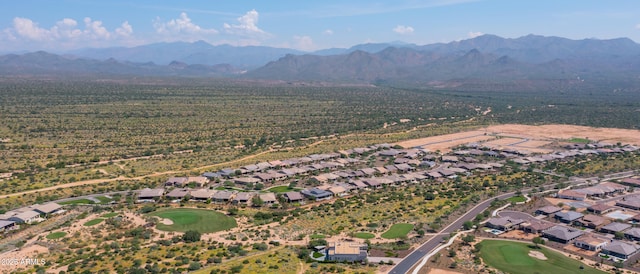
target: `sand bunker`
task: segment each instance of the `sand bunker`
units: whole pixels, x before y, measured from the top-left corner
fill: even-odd
[[[160,218],[160,223],[164,224],[165,225],[173,225],[173,221],[171,219],[163,218],[161,220]]]
[[[538,251],[531,251],[527,254],[530,256],[537,259],[542,260],[547,260],[547,258],[542,252]]]

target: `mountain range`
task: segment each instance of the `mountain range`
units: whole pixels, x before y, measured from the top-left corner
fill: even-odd
[[[235,47],[227,45],[214,46],[202,41],[191,43],[160,43],[128,48],[84,49],[59,55],[43,52],[0,56],[0,73],[7,75],[59,75],[71,73],[85,75],[134,75],[157,76],[224,77],[293,81],[415,86],[475,89],[515,88],[524,90],[542,88],[597,88],[601,87],[614,88],[634,88],[640,80],[640,45],[627,38],[603,40],[593,39],[573,40],[565,38],[530,35],[513,39],[504,38],[493,35],[485,35],[474,38],[455,42],[424,45],[407,44],[402,42],[357,45],[350,48],[336,48],[307,53],[289,49],[253,46],[249,47]]]

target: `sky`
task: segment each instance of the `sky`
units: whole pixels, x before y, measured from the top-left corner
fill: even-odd
[[[309,51],[331,48],[346,48],[362,43],[405,42],[419,45],[468,39],[484,34],[492,34],[507,38],[515,38],[531,34],[579,39],[591,38],[606,39],[626,37],[640,43],[640,0],[599,1],[593,0],[406,0],[385,1],[377,0],[333,0],[311,1],[289,0],[184,1],[142,0],[131,1],[111,0],[94,1],[88,0],[67,0],[45,1],[20,0],[4,2],[0,11],[0,52],[14,52],[40,50],[59,52],[81,48],[130,47],[152,43],[181,41],[190,42],[202,40],[214,45],[227,44],[238,46],[255,45],[288,48]]]

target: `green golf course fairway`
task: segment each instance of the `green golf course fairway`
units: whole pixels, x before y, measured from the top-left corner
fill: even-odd
[[[525,274],[530,273],[532,274],[537,273],[585,273],[604,274],[605,272],[595,269],[579,261],[567,257],[557,252],[548,249],[544,247],[536,248],[529,248],[534,245],[532,244],[495,240],[485,240],[480,243],[480,255],[484,262],[488,265],[506,273],[521,273]],[[541,260],[529,256],[529,251],[538,251],[544,254],[547,260]],[[584,265],[584,269],[579,268]]]
[[[229,229],[237,226],[235,219],[227,216],[224,214],[216,211],[203,209],[181,208],[171,209],[163,210],[151,213],[149,215],[172,220],[173,224],[169,225],[158,223],[156,227],[161,230],[168,231],[173,231],[184,232],[190,230],[194,230],[203,233],[210,233]]]

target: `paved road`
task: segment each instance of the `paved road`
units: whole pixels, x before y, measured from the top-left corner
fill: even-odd
[[[466,221],[473,220],[475,216],[487,209],[490,205],[492,200],[496,199],[505,199],[514,196],[516,192],[510,192],[489,199],[482,202],[448,226],[443,229],[440,233],[434,236],[407,256],[388,273],[406,273],[426,255],[439,246],[443,237],[462,228],[462,224]],[[571,177],[567,183],[570,185],[576,185],[583,184],[589,180],[598,180],[598,177],[581,178],[579,177]],[[639,171],[638,169],[633,171],[623,172],[611,174],[604,176],[605,179],[610,179],[626,177],[630,176]],[[532,189],[524,189],[520,192],[525,193]],[[549,188],[551,185],[547,185]]]
[[[448,236],[452,232],[454,232],[460,229],[465,221],[473,220],[476,216],[488,208],[494,199],[505,199],[514,196],[516,192],[512,192],[503,194],[484,201],[474,207],[465,214],[445,228],[437,235],[433,237],[407,256],[388,273],[408,273],[411,268],[421,259],[426,255],[437,247],[441,242],[444,236]]]

